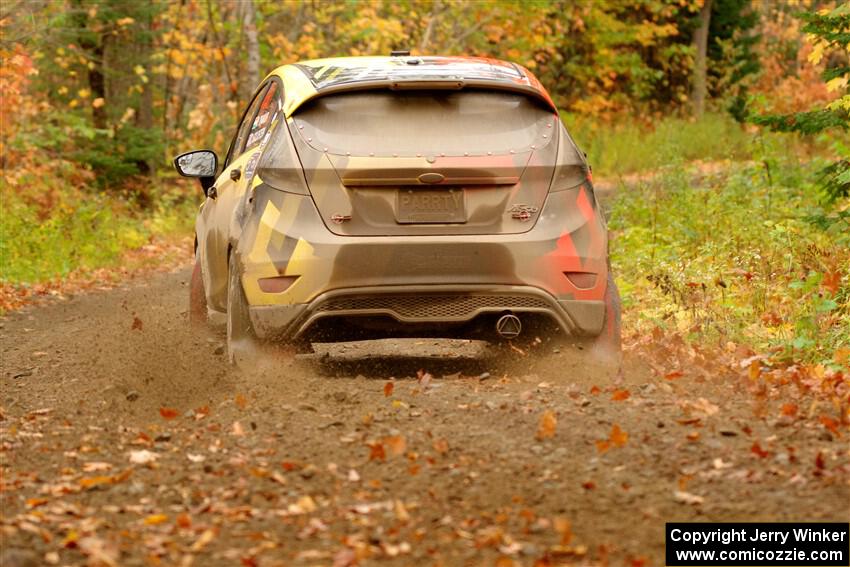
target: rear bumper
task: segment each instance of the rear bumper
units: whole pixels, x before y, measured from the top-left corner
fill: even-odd
[[[528,286],[434,285],[417,285],[413,286],[387,286],[333,290],[322,294],[309,303],[290,305],[254,306],[249,309],[254,331],[262,338],[277,337],[296,339],[305,335],[314,324],[325,318],[386,317],[396,321],[400,326],[433,323],[465,323],[487,313],[541,314],[549,316],[565,333],[576,336],[597,335],[603,330],[605,307],[604,301],[588,300],[559,300],[542,290]]]
[[[584,186],[549,194],[536,223],[525,233],[511,234],[408,236],[339,236],[327,230],[311,197],[258,188],[251,220],[238,240],[238,257],[242,267],[242,282],[255,330],[260,336],[300,337],[319,320],[336,317],[380,316],[401,324],[463,323],[485,314],[504,312],[546,314],[571,335],[597,335],[602,329],[607,278],[607,232],[592,195]],[[268,293],[259,286],[262,278],[289,277],[294,283],[280,293]],[[589,288],[576,288],[565,272],[596,273],[595,283]]]

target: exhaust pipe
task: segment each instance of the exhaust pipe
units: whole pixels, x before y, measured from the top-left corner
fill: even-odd
[[[496,331],[500,338],[510,340],[515,338],[521,334],[522,326],[520,319],[516,315],[510,314],[505,314],[498,319],[496,323]]]

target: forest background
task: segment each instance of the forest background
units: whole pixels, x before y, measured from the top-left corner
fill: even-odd
[[[243,106],[264,74],[280,64],[328,56],[389,54],[392,49],[410,49],[413,54],[478,55],[512,60],[532,70],[550,91],[574,137],[589,155],[597,181],[619,187],[610,208],[613,265],[623,294],[630,344],[660,340],[748,353],[756,378],[769,365],[793,368],[802,381],[846,398],[843,376],[850,370],[850,173],[848,144],[850,7],[844,3],[794,0],[566,0],[546,2],[415,0],[311,1],[210,0],[30,0],[4,2],[0,10],[0,163],[4,172],[0,184],[0,310],[11,310],[42,295],[62,295],[73,280],[96,285],[125,277],[132,253],[147,250],[141,263],[167,263],[161,252],[181,248],[190,254],[194,212],[204,196],[195,184],[178,178],[169,165],[174,154],[199,147],[224,152]]]

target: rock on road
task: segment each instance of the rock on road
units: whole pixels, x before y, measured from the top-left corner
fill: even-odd
[[[187,268],[115,290],[90,294],[9,314],[0,324],[2,399],[0,403],[2,565],[84,564],[97,565],[552,565],[564,564],[663,565],[665,521],[848,521],[850,496],[847,441],[808,421],[755,417],[751,398],[733,380],[684,375],[674,381],[656,376],[634,356],[626,355],[625,377],[616,385],[609,374],[572,353],[493,356],[469,343],[385,342],[380,348],[347,346],[315,360],[296,360],[283,353],[270,353],[254,370],[231,370],[222,354],[221,331],[192,332],[186,319]]]

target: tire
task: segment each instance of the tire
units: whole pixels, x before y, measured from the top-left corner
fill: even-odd
[[[606,305],[602,333],[593,340],[592,351],[600,355],[607,357],[615,356],[619,359],[622,349],[621,301],[619,291],[609,268],[605,298]]]
[[[229,261],[227,297],[227,347],[228,359],[231,364],[238,365],[238,359],[240,355],[252,355],[256,348],[256,337],[250,319],[248,305],[241,283],[240,273],[235,254],[231,254]]]
[[[196,255],[195,262],[190,282],[189,305],[189,323],[194,327],[202,327],[207,324],[208,314],[206,298],[200,262]]]

